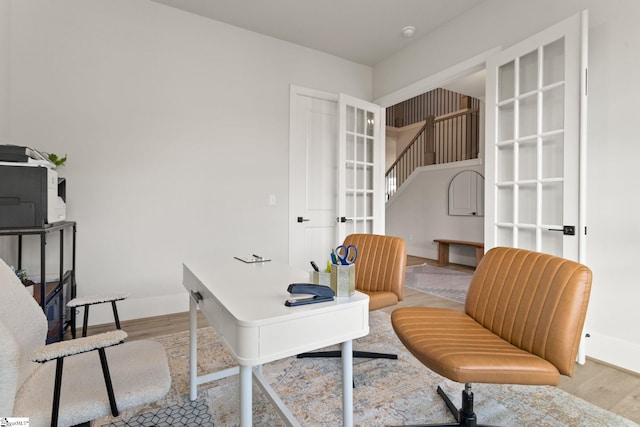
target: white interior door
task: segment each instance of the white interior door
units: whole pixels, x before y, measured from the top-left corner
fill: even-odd
[[[487,60],[486,202],[485,247],[503,246],[523,248],[552,254],[584,262],[584,235],[586,231],[584,208],[585,183],[583,179],[586,162],[584,122],[586,118],[586,29],[587,12],[582,12],[498,54]]]
[[[339,112],[338,185],[337,215],[338,231],[337,239],[340,243],[347,235],[355,233],[374,234],[384,234],[384,167],[385,163],[384,128],[384,109],[377,105],[340,93],[338,108]]]
[[[322,269],[328,259],[331,249],[336,246],[337,224],[335,220],[337,209],[337,161],[338,95],[292,86],[291,91],[290,134],[290,155],[289,254],[289,264],[300,269],[310,269],[309,263],[313,259]]]

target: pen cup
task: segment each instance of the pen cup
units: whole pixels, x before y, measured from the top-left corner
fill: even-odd
[[[330,286],[330,273],[322,272],[310,271],[310,282],[314,284],[322,285],[326,286]]]
[[[331,264],[330,282],[330,286],[335,292],[337,297],[351,297],[355,292],[355,264],[343,265]]]

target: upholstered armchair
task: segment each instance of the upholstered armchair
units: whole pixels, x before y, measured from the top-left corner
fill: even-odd
[[[0,299],[3,303],[3,308],[0,312],[0,415],[8,417],[29,417],[30,427],[78,425],[109,414],[116,416],[121,410],[150,403],[160,399],[168,392],[171,382],[166,354],[161,344],[151,341],[136,341],[124,343],[127,333],[121,330],[45,345],[48,327],[46,318],[41,308],[4,261],[0,260]]]

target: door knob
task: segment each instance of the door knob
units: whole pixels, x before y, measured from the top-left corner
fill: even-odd
[[[564,235],[575,235],[575,226],[570,226],[566,225],[561,229],[548,229],[548,231],[554,231],[563,232]]]
[[[354,220],[352,218],[340,217],[336,217],[336,222],[340,223],[351,222]]]

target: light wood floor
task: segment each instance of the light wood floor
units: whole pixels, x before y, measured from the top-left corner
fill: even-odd
[[[640,424],[640,375],[615,368],[594,360],[588,359],[584,365],[576,365],[576,369],[572,378],[562,377],[559,388],[593,404],[623,416],[635,422]],[[122,328],[128,332],[130,340],[141,339],[188,330],[188,312],[122,322]],[[405,299],[395,306],[382,309],[390,314],[394,309],[405,306],[430,306],[456,309],[462,311],[464,305],[405,287]],[[406,265],[417,265],[425,263],[437,265],[437,261],[409,256]],[[111,325],[89,327],[89,335],[112,329]],[[473,273],[473,267],[451,265],[447,268]],[[206,318],[200,317],[198,323],[199,327],[207,326]]]

